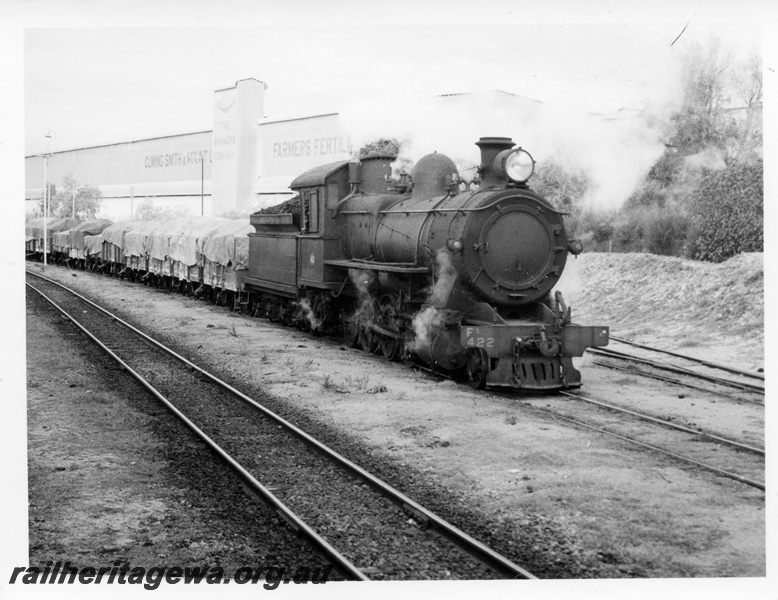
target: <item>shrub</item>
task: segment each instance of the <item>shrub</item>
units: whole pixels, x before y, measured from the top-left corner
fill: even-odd
[[[706,173],[690,201],[690,212],[694,225],[694,229],[699,231],[696,238],[686,244],[694,247],[692,256],[699,260],[721,262],[739,253],[746,252],[762,252],[764,247],[763,194],[763,163],[760,159],[749,163],[735,163],[725,169]]]
[[[652,254],[671,256],[679,255],[683,249],[689,225],[689,219],[686,213],[679,209],[667,207],[663,208],[655,207],[646,210],[643,223],[643,239],[645,251]]]
[[[619,252],[643,252],[643,239],[644,233],[642,225],[642,210],[638,209],[625,209],[620,212],[615,221],[614,226],[614,233],[613,237],[614,249]]]
[[[585,211],[573,215],[567,219],[566,225],[569,237],[578,239],[583,242],[586,251],[607,251],[610,247],[610,243],[614,233],[614,214],[610,212]]]
[[[590,186],[589,180],[584,173],[572,172],[556,162],[551,160],[539,165],[531,183],[532,190],[544,197],[561,210],[574,212],[576,206],[585,195]]]

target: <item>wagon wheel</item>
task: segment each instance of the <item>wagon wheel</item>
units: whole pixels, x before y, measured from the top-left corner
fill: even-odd
[[[468,381],[469,385],[475,389],[484,389],[486,385],[486,381],[489,370],[489,360],[488,356],[483,348],[468,348],[467,353],[467,359],[466,368]]]
[[[362,350],[370,354],[375,353],[379,345],[379,335],[371,329],[370,330],[368,323],[360,327],[359,340],[360,346]]]
[[[414,341],[410,340],[404,339],[401,343],[399,351],[399,359],[405,366],[409,367],[413,367],[416,363],[413,348]]]
[[[266,300],[261,297],[256,299],[254,303],[252,314],[255,317],[267,317],[268,308]]]
[[[281,301],[281,320],[284,325],[289,326],[294,324],[296,310],[292,302],[285,299]]]
[[[313,311],[314,323],[312,323],[311,329],[313,334],[318,336],[323,334],[329,317],[327,303],[321,295],[318,295],[313,302]]]
[[[344,343],[348,348],[355,348],[359,345],[360,329],[354,313],[342,319]]]
[[[367,301],[362,305],[358,311],[360,316],[359,321],[359,341],[361,349],[368,353],[375,353],[379,345],[379,335],[368,326],[374,322],[377,311],[374,303]]]
[[[390,297],[386,297],[382,302],[380,314],[380,323],[383,328],[392,331],[397,331],[397,321],[395,318],[395,311]],[[392,361],[398,357],[402,345],[400,339],[385,335],[380,335],[380,347],[383,355],[387,360]]]
[[[308,318],[307,313],[301,301],[293,303],[293,309],[292,322],[297,329],[303,331],[310,331],[310,322]]]
[[[271,322],[277,322],[281,321],[282,315],[282,307],[280,301],[270,301],[267,305],[267,316]]]
[[[235,293],[231,290],[224,290],[222,300],[222,306],[226,307],[233,311],[235,307]]]

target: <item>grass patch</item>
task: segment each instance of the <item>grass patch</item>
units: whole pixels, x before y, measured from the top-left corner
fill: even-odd
[[[678,343],[678,347],[681,348],[698,347],[701,345],[698,341],[690,339],[687,338]]]
[[[636,336],[645,335],[653,335],[657,333],[656,329],[653,327],[642,327],[628,330],[624,333],[624,337],[628,339]]]
[[[351,392],[341,384],[333,380],[330,375],[325,375],[321,383],[322,389],[329,392],[341,394],[347,394]]]

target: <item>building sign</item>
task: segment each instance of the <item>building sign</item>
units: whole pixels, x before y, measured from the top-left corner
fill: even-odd
[[[153,154],[144,156],[144,168],[148,169],[153,168],[176,167],[191,165],[199,165],[205,160],[206,165],[210,159],[210,150],[198,150],[200,151],[180,152],[176,152],[164,154]]]
[[[322,156],[342,154],[346,153],[350,155],[350,141],[348,137],[339,135],[335,136],[320,137],[273,142],[272,159],[285,158],[296,158],[306,156]]]
[[[260,127],[260,142],[262,149],[262,177],[273,177],[296,176],[314,167],[339,160],[347,160],[351,157],[353,149],[350,139],[341,126],[337,114],[329,114],[312,117],[262,123]]]

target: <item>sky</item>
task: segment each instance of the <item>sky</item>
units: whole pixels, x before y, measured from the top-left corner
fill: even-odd
[[[586,172],[593,182],[586,202],[594,208],[614,209],[626,199],[663,151],[667,133],[661,128],[682,98],[681,61],[693,46],[717,38],[735,62],[761,50],[764,8],[741,3],[736,10],[718,8],[718,3],[676,3],[635,10],[627,3],[587,3],[584,11],[570,3],[524,15],[511,3],[486,3],[475,7],[457,1],[413,6],[394,3],[371,20],[362,5],[346,1],[342,15],[309,3],[292,15],[256,9],[226,25],[216,20],[191,18],[171,25],[164,19],[166,2],[154,7],[160,18],[153,23],[103,18],[69,21],[53,28],[48,20],[33,21],[23,32],[24,154],[28,155],[212,129],[213,90],[234,86],[238,79],[253,78],[266,82],[265,116],[279,118],[339,112],[355,147],[379,137],[395,137],[403,141],[412,161],[433,150],[446,153],[465,171],[479,159],[474,143],[481,135],[506,135],[530,149],[540,163],[555,160],[573,172]],[[500,90],[540,101],[555,110],[523,120],[493,104],[446,112],[427,102],[434,96]],[[640,112],[639,119],[619,123],[618,129],[586,126],[580,114],[613,114],[623,109]],[[247,2],[226,3],[246,11]],[[183,6],[210,6],[193,2]]]
[[[463,14],[458,22],[434,24],[415,19],[407,10],[401,23],[349,24],[322,14],[322,24],[298,23],[291,19],[263,25],[259,9],[241,27],[157,24],[126,27],[110,20],[102,27],[100,19],[54,28],[45,19],[24,31],[25,155],[45,153],[47,131],[57,134],[49,149],[55,151],[149,137],[212,129],[212,91],[234,85],[237,80],[252,77],[267,83],[266,116],[281,117],[340,111],[357,102],[498,89],[561,106],[606,113],[627,107],[640,109],[678,96],[677,64],[690,45],[716,35],[739,56],[759,48],[760,36],[759,11],[733,10],[728,14],[698,5],[662,11],[650,16],[607,4],[589,4],[582,23],[566,12],[546,15],[547,23],[495,18],[484,23],[472,22]]]

